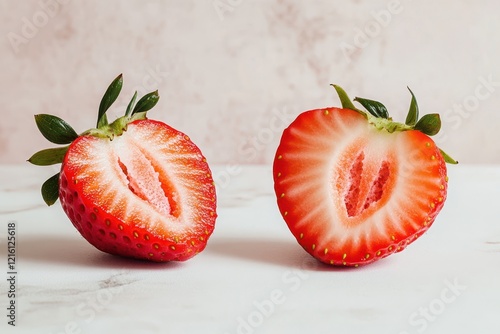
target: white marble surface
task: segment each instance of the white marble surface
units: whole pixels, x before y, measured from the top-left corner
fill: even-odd
[[[241,165],[230,179],[218,184],[219,216],[215,230],[204,252],[185,263],[153,264],[122,259],[99,252],[80,237],[58,205],[48,208],[43,204],[38,189],[42,180],[53,173],[53,169],[22,165],[2,165],[0,169],[0,267],[7,276],[6,249],[7,223],[14,220],[17,224],[18,272],[16,329],[7,325],[7,318],[1,314],[0,333],[228,333],[357,333],[414,334],[418,333],[495,334],[500,331],[500,210],[497,202],[500,197],[500,167],[461,165],[449,168],[450,184],[447,204],[428,233],[402,252],[368,266],[355,269],[336,269],[319,264],[301,249],[287,229],[276,208],[270,167]],[[3,278],[0,282],[0,306],[6,315],[7,283]],[[228,166],[214,166],[214,174],[220,177]]]
[[[80,133],[95,124],[99,101],[109,82],[119,73],[124,73],[124,90],[116,105],[108,112],[113,116],[122,114],[135,89],[141,94],[158,89],[162,99],[151,115],[162,120],[187,133],[198,143],[209,160],[218,163],[258,164],[271,162],[281,131],[269,133],[274,111],[289,111],[288,122],[301,111],[339,105],[330,83],[342,85],[350,94],[383,101],[396,119],[403,121],[411,98],[405,86],[410,86],[418,98],[422,113],[441,113],[443,117],[443,135],[439,141],[440,146],[463,163],[500,163],[499,136],[500,60],[500,44],[496,42],[500,25],[498,0],[465,1],[447,0],[352,0],[346,1],[246,0],[93,0],[81,1],[59,0],[0,0],[0,88],[3,98],[0,113],[9,117],[9,122],[0,122],[0,163],[20,163],[38,149],[47,148],[35,126],[33,115],[39,113],[56,114],[69,122]],[[268,138],[255,145],[251,142],[258,135]],[[255,147],[254,154],[245,153],[250,147]]]

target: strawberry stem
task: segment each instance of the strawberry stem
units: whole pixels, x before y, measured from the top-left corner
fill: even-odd
[[[123,132],[127,130],[128,124],[137,120],[146,119],[146,112],[140,112],[142,113],[137,113],[130,116],[123,116],[117,119],[110,124],[105,125],[100,127],[101,128],[96,128],[90,129],[82,133],[81,136],[85,135],[89,135],[101,138],[106,138],[112,140],[116,137],[122,135]]]
[[[369,115],[367,115],[368,118],[368,122],[373,125],[379,130],[385,130],[390,133],[392,133],[398,131],[403,131],[412,130],[413,128],[405,124],[393,121],[392,122],[392,118],[380,118],[375,116]]]

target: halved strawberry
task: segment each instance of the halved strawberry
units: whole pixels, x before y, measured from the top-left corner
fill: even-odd
[[[334,265],[357,265],[370,263],[403,249],[426,231],[432,224],[445,202],[447,191],[447,174],[445,162],[456,163],[453,159],[440,150],[429,136],[437,133],[440,128],[440,120],[437,114],[426,115],[418,121],[418,106],[413,94],[406,124],[394,122],[388,115],[386,108],[380,102],[356,98],[370,113],[356,109],[341,87],[335,86],[344,108],[326,108],[307,111],[298,116],[283,133],[275,158],[273,169],[276,194],[280,211],[289,228],[301,246],[314,257],[323,262]]]
[[[184,134],[161,122],[147,119],[146,112],[156,104],[159,98],[157,92],[149,93],[135,104],[135,94],[124,116],[108,124],[105,113],[121,91],[122,79],[121,75],[111,83],[101,103],[97,128],[86,131],[80,136],[64,121],[54,116],[46,115],[35,116],[39,128],[45,137],[55,143],[71,143],[67,147],[39,151],[28,160],[37,165],[46,165],[62,162],[61,172],[48,180],[42,187],[42,195],[49,206],[60,198],[62,206],[72,223],[86,240],[100,250],[112,254],[154,261],[186,260],[203,250],[214,228],[216,216],[216,193],[210,169],[199,148]]]

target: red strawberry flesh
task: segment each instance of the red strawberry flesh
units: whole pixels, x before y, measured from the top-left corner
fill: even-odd
[[[422,133],[414,130],[392,133],[377,129],[366,121],[364,117],[353,110],[332,108],[307,111],[302,114],[284,131],[276,156],[274,167],[275,189],[280,210],[290,229],[302,246],[321,261],[333,264],[349,264],[354,265],[368,263],[402,249],[425,231],[431,225],[444,203],[446,196],[446,167],[438,148],[430,138]]]
[[[83,136],[74,141],[63,162],[60,181],[60,197],[63,208],[75,226],[88,241],[99,249],[109,253],[158,261],[185,260],[204,249],[207,240],[213,230],[216,216],[215,209],[215,190],[209,167],[200,151],[187,136],[160,122],[142,119],[129,124],[127,131],[111,140],[90,136]]]

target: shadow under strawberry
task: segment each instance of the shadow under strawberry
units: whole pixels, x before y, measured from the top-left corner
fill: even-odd
[[[175,262],[168,262],[158,263],[152,266],[150,262],[131,258],[121,257],[115,256],[95,250],[90,251],[87,243],[82,238],[69,238],[66,236],[25,236],[23,239],[23,247],[19,249],[20,257],[25,261],[34,261],[40,263],[46,263],[74,267],[91,268],[89,267],[101,268],[163,270],[181,267],[183,263]]]
[[[354,266],[336,267],[321,262],[311,256],[306,252],[295,244],[292,240],[288,241],[269,238],[265,239],[256,237],[234,237],[230,238],[218,238],[213,240],[207,247],[205,251],[208,253],[213,253],[241,261],[255,262],[265,264],[301,270],[305,272],[311,271],[346,272],[355,272]],[[383,259],[369,268],[373,269],[386,265],[394,259]]]

